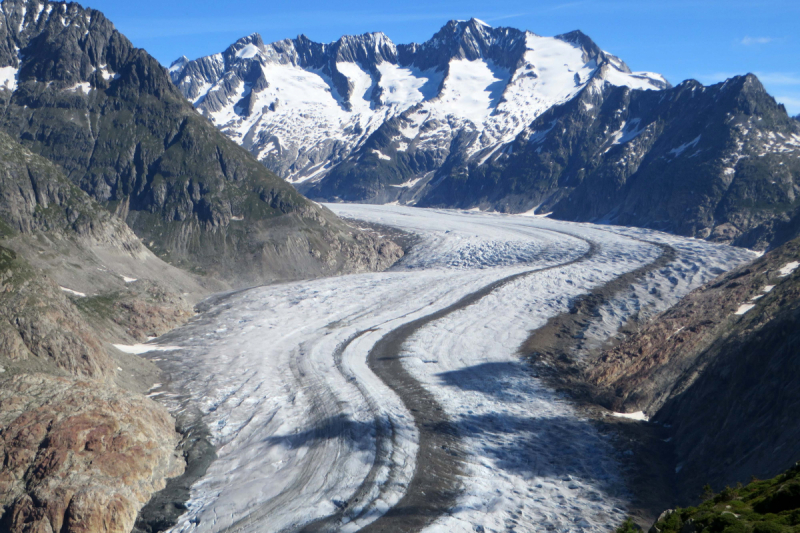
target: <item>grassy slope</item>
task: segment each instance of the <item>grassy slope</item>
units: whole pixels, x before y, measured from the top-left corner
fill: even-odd
[[[724,489],[718,494],[714,494],[708,486],[702,503],[694,507],[680,508],[665,512],[653,527],[661,533],[790,533],[800,532],[800,462],[788,471],[774,478],[767,480],[754,480],[747,485]],[[629,521],[617,530],[624,533],[635,530]]]

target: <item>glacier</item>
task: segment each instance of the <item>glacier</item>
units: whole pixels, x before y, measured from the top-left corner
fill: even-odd
[[[458,434],[458,484],[453,505],[423,527],[429,532],[517,530],[605,531],[623,521],[630,496],[618,471],[622,458],[569,399],[545,387],[517,353],[525,338],[554,315],[567,311],[571,299],[660,257],[664,244],[677,250],[674,261],[637,282],[630,292],[608,302],[592,333],[599,342],[612,334],[624,318],[646,307],[653,313],[667,308],[692,289],[754,256],[746,250],[639,229],[562,222],[541,217],[413,208],[387,205],[327,204],[330,209],[356,226],[364,222],[399,228],[416,236],[417,244],[391,271],[294,282],[255,288],[218,298],[189,324],[155,341],[173,350],[157,352],[157,362],[170,378],[150,393],[176,411],[198,409],[211,432],[218,457],[193,488],[187,511],[172,531],[309,531],[328,516],[336,518],[329,530],[354,531],[377,526],[403,500],[414,478],[427,471],[419,456],[421,431],[399,393],[370,370],[369,352],[392,331],[444,309],[500,280],[507,280],[477,299],[417,328],[400,347],[402,366],[435,400]],[[650,297],[653,286],[662,294],[658,300]]]

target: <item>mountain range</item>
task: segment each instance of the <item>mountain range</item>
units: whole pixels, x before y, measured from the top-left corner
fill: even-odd
[[[590,39],[578,31],[552,38],[510,28],[493,28],[476,19],[450,22],[424,44],[396,45],[383,33],[346,36],[331,44],[314,43],[304,36],[265,45],[258,33],[239,40],[222,53],[192,61],[182,57],[170,67],[172,79],[186,97],[226,134],[252,151],[266,165],[294,183],[318,182],[345,161],[352,162],[364,157],[386,162],[390,155],[368,145],[373,138],[392,134],[393,150],[408,158],[416,175],[434,170],[450,161],[453,142],[471,155],[484,154],[500,143],[509,142],[538,115],[553,105],[568,100],[595,78],[642,88],[663,88],[669,85],[659,74],[632,73],[621,60],[600,50]],[[400,175],[389,184],[408,183]]]
[[[708,88],[690,79],[673,88],[660,74],[631,72],[622,60],[602,50],[580,30],[550,38],[510,28],[493,28],[476,19],[450,22],[423,44],[395,45],[382,33],[343,37],[330,44],[314,43],[304,36],[265,45],[257,33],[239,40],[222,53],[192,61],[182,57],[169,68],[174,83],[198,110],[233,140],[251,151],[260,161],[313,199],[481,209],[515,213],[535,210],[562,219],[636,225],[761,249],[783,243],[800,228],[797,194],[800,169],[800,126],[766,91],[754,75],[740,76]]]

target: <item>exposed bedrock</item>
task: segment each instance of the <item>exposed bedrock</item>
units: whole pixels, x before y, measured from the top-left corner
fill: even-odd
[[[13,532],[108,533],[126,533],[131,530],[137,512],[153,492],[163,487],[165,478],[181,474],[184,462],[174,451],[179,438],[174,429],[174,422],[164,408],[144,397],[93,381],[55,377],[42,374],[28,374],[14,377],[0,387],[0,449],[5,465],[0,474],[0,501],[5,511],[0,518],[0,529]]]

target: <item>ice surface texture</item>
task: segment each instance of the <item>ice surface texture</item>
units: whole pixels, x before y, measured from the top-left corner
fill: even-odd
[[[605,531],[624,519],[626,494],[611,448],[565,399],[543,387],[520,360],[516,352],[531,330],[543,325],[549,317],[567,310],[570,299],[657,259],[662,249],[646,241],[670,243],[678,252],[674,262],[645,281],[621,302],[611,302],[604,311],[614,319],[594,333],[600,338],[644,302],[647,284],[660,286],[664,306],[674,302],[686,292],[753,255],[744,250],[641,230],[559,222],[544,218],[376,205],[329,204],[339,216],[399,227],[420,236],[420,242],[393,271],[283,284],[253,289],[230,296],[164,341],[183,349],[157,355],[174,380],[159,396],[178,409],[199,406],[218,446],[218,458],[194,488],[188,511],[173,531],[219,531],[233,526],[236,531],[288,531],[337,512],[345,518],[338,530],[354,531],[378,518],[403,497],[417,466],[418,428],[400,398],[368,369],[366,356],[377,341],[398,326],[428,315],[497,280],[531,270],[469,306],[423,326],[403,345],[405,369],[433,395],[459,431],[466,466],[456,507],[429,526],[426,531],[533,530],[550,526],[562,531]],[[380,463],[374,470],[376,436],[388,433]],[[369,487],[361,487],[370,471]],[[353,502],[354,493],[367,494]]]

